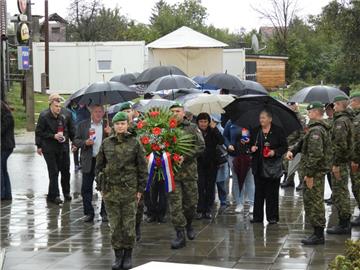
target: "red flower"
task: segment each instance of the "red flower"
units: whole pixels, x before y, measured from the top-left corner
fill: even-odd
[[[173,136],[173,139],[172,139],[175,144],[177,140],[177,137],[175,136]]]
[[[165,141],[164,144],[166,148],[170,146],[170,143],[167,141]]]
[[[173,160],[176,162],[180,162],[181,158],[181,156],[180,155],[175,153],[174,155],[173,153]]]
[[[160,167],[161,165],[161,158],[159,157],[157,157],[155,163],[156,161],[156,166]]]
[[[169,127],[172,128],[176,128],[177,124],[177,123],[176,119],[172,119],[174,118],[170,119],[169,123]]]
[[[144,122],[143,121],[139,121],[137,124],[137,128],[140,129],[142,129],[144,126]]]
[[[161,149],[161,147],[157,144],[152,144],[151,147],[152,150],[155,151],[160,151]]]
[[[149,113],[151,117],[155,118],[156,117],[161,113],[158,111],[153,111]]]
[[[147,136],[145,136],[141,138],[141,140],[142,144],[146,145],[149,144],[150,140]]]
[[[152,129],[152,133],[155,135],[160,135],[162,130],[160,129],[162,128],[156,127]]]

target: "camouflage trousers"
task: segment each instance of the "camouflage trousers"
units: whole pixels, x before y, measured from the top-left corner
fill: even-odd
[[[137,207],[137,203],[134,195],[134,200],[123,200],[119,201],[109,200],[105,200],[105,203],[109,220],[111,236],[111,244],[114,249],[126,249],[133,248],[135,241],[135,223]]]
[[[351,172],[350,175],[352,186],[352,192],[354,196],[357,203],[359,210],[360,208],[360,169],[355,173]]]
[[[303,199],[306,218],[309,223],[314,227],[320,227],[324,228],[326,223],[325,212],[324,200],[323,196],[324,192],[324,188],[325,174],[319,174],[314,176],[314,185],[310,190],[307,186],[305,182],[304,184],[303,195]]]
[[[340,167],[340,178],[338,181],[335,177],[333,173],[332,174],[332,197],[333,203],[337,210],[339,219],[348,219],[351,217],[350,200],[350,194],[348,188],[349,170],[348,172],[349,167],[348,164],[341,164]]]
[[[172,225],[178,230],[184,229],[187,223],[191,223],[195,215],[198,201],[198,187],[196,181],[175,181],[176,187],[174,191],[169,194],[169,202]]]

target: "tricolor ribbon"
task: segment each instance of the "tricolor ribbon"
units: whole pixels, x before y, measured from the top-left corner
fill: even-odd
[[[174,176],[171,159],[171,156],[169,152],[164,152],[162,155],[161,159],[162,163],[162,168],[163,170],[166,190],[167,192],[171,192],[175,190],[175,183]]]
[[[154,153],[151,153],[148,157],[148,178],[146,187],[146,191],[149,191],[151,186],[152,180],[153,179],[156,166],[156,162]]]

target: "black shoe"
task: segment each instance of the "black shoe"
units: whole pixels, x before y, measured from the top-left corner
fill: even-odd
[[[72,198],[69,194],[65,194],[67,195],[64,195],[64,200],[67,201],[71,201],[72,199]]]
[[[122,269],[123,269],[127,270],[132,268],[132,249],[125,249],[124,252],[123,258]]]
[[[53,203],[57,205],[59,205],[63,203],[63,201],[59,198],[61,197],[57,197],[53,199],[47,199],[47,202]]]
[[[315,227],[314,229],[314,233],[310,236],[307,238],[302,240],[301,242],[305,245],[322,245],[325,243],[324,234],[324,229],[321,227]]]
[[[86,215],[84,219],[84,222],[87,223],[92,223],[94,220],[94,215]]]
[[[190,240],[194,240],[196,235],[191,223],[190,223],[186,225],[186,230],[187,238]]]
[[[332,227],[328,229],[327,228],[327,233],[330,234],[343,235],[347,235],[351,234],[351,228],[350,219],[341,219],[338,225]]]
[[[324,200],[324,202],[328,205],[332,205],[333,204],[332,197],[329,198]]]
[[[204,218],[204,214],[202,213],[197,213],[195,218],[198,220],[200,220]]]
[[[252,219],[251,218],[250,223],[263,223],[263,220],[256,219]]]
[[[182,248],[186,246],[186,242],[184,230],[183,229],[181,230],[176,230],[176,237],[171,243],[171,248],[174,249],[178,249]]]
[[[207,212],[203,214],[203,218],[205,219],[209,219],[210,221],[212,218],[212,214],[209,212]]]
[[[351,220],[351,225],[354,226],[360,226],[360,214],[359,216],[352,221]]]
[[[152,215],[150,217],[149,215],[146,219],[146,222],[149,223],[157,222],[156,221],[156,217]]]
[[[120,270],[122,268],[123,256],[124,251],[121,249],[116,249],[114,250],[115,256],[115,260],[113,264],[112,265],[112,270]]]
[[[304,181],[300,181],[299,185],[296,187],[296,191],[300,191],[303,190],[304,185]]]
[[[268,223],[271,225],[277,224],[278,221],[274,219],[270,219],[269,221],[268,219]]]
[[[161,216],[158,217],[158,222],[161,223],[166,223],[167,221],[166,217],[161,215]]]
[[[281,186],[282,188],[293,187],[295,186],[294,181],[293,179],[287,179],[287,180],[281,183]]]
[[[135,227],[136,237],[136,242],[139,242],[141,239],[141,223],[137,223]]]
[[[105,214],[101,215],[101,220],[103,223],[107,223],[109,221],[107,216],[108,215]]]

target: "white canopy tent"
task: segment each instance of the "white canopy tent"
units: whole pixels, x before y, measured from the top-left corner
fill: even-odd
[[[223,48],[228,46],[228,45],[196,31],[188,27],[184,26],[170,33],[147,45],[149,52],[149,66],[170,65],[174,65],[180,68],[189,76],[204,75],[206,76],[212,73],[223,72]]]

